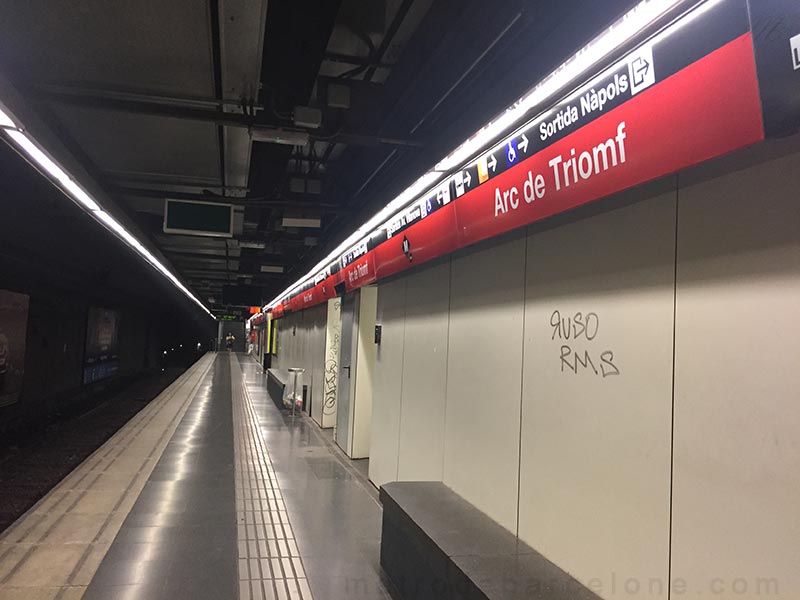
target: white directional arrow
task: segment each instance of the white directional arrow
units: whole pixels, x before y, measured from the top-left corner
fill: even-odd
[[[650,68],[650,63],[646,59],[642,57],[638,57],[633,63],[634,79],[634,85],[641,85],[645,80]]]
[[[490,156],[490,160],[488,161],[488,165],[492,170],[494,172],[496,171],[497,161],[493,154],[491,155]]]
[[[523,151],[523,152],[527,152],[529,141],[523,132],[522,137],[522,138],[518,145],[519,149]]]
[[[464,175],[464,181],[467,187],[471,187],[471,175],[469,171],[467,170]]]

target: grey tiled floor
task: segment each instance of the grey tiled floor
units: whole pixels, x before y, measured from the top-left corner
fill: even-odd
[[[365,477],[366,462],[351,462],[332,444],[330,433],[320,430],[308,417],[292,417],[279,411],[267,396],[266,381],[259,366],[248,357],[219,354],[202,383],[103,560],[84,597],[89,600],[142,599],[235,600],[244,588],[250,597],[275,597],[308,600],[309,587],[314,600],[390,599],[379,564],[381,513],[376,491]],[[284,529],[289,549],[290,572],[299,586],[262,585],[240,588],[241,548],[236,537],[251,528],[239,526],[242,504],[242,473],[265,472],[269,498],[278,500],[276,509],[289,518]],[[242,405],[250,411],[250,439],[250,455],[233,449],[243,438]],[[243,455],[249,463],[239,470],[239,497],[236,488],[236,460],[241,464]],[[262,457],[251,454],[261,448]],[[235,404],[245,397],[246,404]]]
[[[104,559],[84,596],[85,600],[143,599],[152,600],[200,600],[209,599],[230,600],[237,597],[238,590],[236,578],[237,557],[234,487],[233,429],[231,406],[231,379],[229,362],[218,357],[205,378]]]
[[[351,462],[333,446],[329,432],[322,431],[308,417],[292,417],[280,412],[266,394],[266,379],[261,372],[261,367],[247,357],[240,357],[241,370],[280,486],[314,600],[361,599],[365,600],[390,598],[379,564],[381,511],[376,492],[364,475],[365,461]]]
[[[98,569],[140,494],[191,403],[214,361],[214,355],[206,355],[126,424],[0,536],[0,600],[79,600],[96,574],[99,587],[109,581],[107,571],[98,574]],[[115,583],[135,580],[159,559],[156,552],[135,554],[141,567],[131,564],[132,549],[116,545],[114,549],[126,561],[126,567],[117,569]],[[122,589],[135,589],[134,584],[118,585],[107,597],[117,597]]]

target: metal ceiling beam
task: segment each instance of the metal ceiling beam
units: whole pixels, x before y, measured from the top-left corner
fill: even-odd
[[[211,123],[219,125],[248,128],[257,123],[254,117],[241,114],[227,113],[219,109],[194,107],[194,106],[167,104],[147,99],[133,99],[102,96],[76,95],[72,94],[64,95],[57,95],[41,92],[40,96],[63,105],[70,105],[135,114],[141,114]]]
[[[161,189],[148,189],[117,186],[107,186],[109,192],[118,195],[148,198],[165,198],[187,200],[194,200],[232,204],[239,206],[250,206],[270,208],[290,208],[294,209],[315,208],[322,208],[334,212],[342,212],[346,210],[338,204],[316,200],[309,200],[275,199],[265,197],[245,198],[230,197],[184,192],[179,192]]]
[[[65,102],[67,98],[84,98],[90,101],[103,99],[167,106],[203,109],[211,109],[227,107],[241,107],[242,103],[241,99],[166,95],[143,91],[111,89],[68,85],[46,84],[34,84],[29,91],[30,95],[36,99],[60,102]],[[264,110],[264,106],[260,104],[248,104],[249,109],[257,111]]]
[[[375,53],[374,60],[380,63],[391,44],[393,40],[415,0],[404,0],[398,9],[378,48]],[[374,75],[377,67],[372,64],[365,74],[364,80],[370,81]]]
[[[230,260],[224,252],[224,248],[219,250],[224,254],[207,254],[196,252],[189,252],[174,250],[167,248],[162,248],[162,251],[169,256],[180,258],[190,258],[210,260],[224,260],[222,261]],[[235,260],[240,259],[237,256]]]
[[[389,137],[383,136],[379,134],[348,132],[344,131],[329,137],[311,135],[311,139],[318,141],[323,141],[358,146],[393,146],[409,148],[421,148],[425,146],[422,142],[414,140]]]
[[[242,262],[256,262],[274,264],[281,264],[285,258],[281,255],[271,254],[256,254],[243,257],[242,256],[227,258],[223,255],[211,255],[198,252],[188,252],[181,250],[172,250],[165,247],[162,251],[169,256],[173,256],[179,258],[189,258],[213,260],[236,260]]]
[[[207,274],[223,274],[227,276],[231,276],[236,278],[243,277],[261,280],[274,280],[274,276],[280,276],[283,274],[257,273],[253,273],[237,271],[233,271],[222,269],[215,269],[208,267],[195,266],[197,267],[186,267],[181,270],[189,277],[196,279],[198,278],[205,279]],[[203,274],[198,276],[198,273]]]
[[[395,64],[383,62],[369,57],[362,57],[349,55],[330,51],[326,51],[323,55],[323,59],[331,62],[350,65],[371,67],[378,68],[392,68]]]
[[[130,184],[150,187],[169,186],[195,188],[199,188],[211,190],[221,190],[231,192],[246,192],[250,189],[246,187],[226,185],[219,183],[219,179],[215,181],[197,177],[174,175],[165,175],[153,173],[138,173],[111,171],[105,171],[102,178],[107,181],[112,181],[125,182]]]
[[[224,112],[223,110],[166,104],[149,100],[127,99],[113,97],[70,94],[64,95],[56,95],[43,93],[48,98],[62,104],[81,106],[97,109],[117,111],[132,114],[139,114],[195,121],[223,126],[250,129],[261,126],[270,128],[281,127],[288,132],[296,131],[309,134],[312,140],[331,142],[338,142],[352,145],[375,146],[385,145],[415,148],[423,147],[422,143],[414,140],[402,139],[365,132],[340,131],[331,135],[299,128],[283,127],[283,124],[270,121],[247,115]]]
[[[189,279],[188,282],[194,289],[208,291],[215,291],[220,290],[225,284],[225,280],[203,280]]]
[[[282,157],[274,162],[280,162],[293,161],[315,163],[324,163],[328,166],[332,165],[334,161],[327,160],[323,160],[322,156],[317,157],[313,157],[304,155],[292,155],[287,159],[286,157]],[[332,142],[329,147],[334,145]]]

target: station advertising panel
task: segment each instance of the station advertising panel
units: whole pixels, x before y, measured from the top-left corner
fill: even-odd
[[[12,404],[18,400],[22,389],[24,374],[29,303],[29,296],[4,290],[0,290],[0,406]]]
[[[800,3],[793,1],[706,0],[648,37],[625,55],[564,92],[560,100],[539,108],[539,115],[447,177],[422,196],[414,199],[340,257],[336,282],[349,291],[459,249],[762,141],[767,137],[796,131],[800,125]]]
[[[119,333],[119,313],[113,310],[93,307],[89,309],[84,364],[84,384],[90,384],[113,376],[119,371],[119,357],[118,353]]]

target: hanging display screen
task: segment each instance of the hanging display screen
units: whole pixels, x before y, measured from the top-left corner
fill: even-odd
[[[233,205],[220,203],[166,199],[165,204],[163,232],[168,233],[198,235],[216,237],[232,237],[233,229]]]

